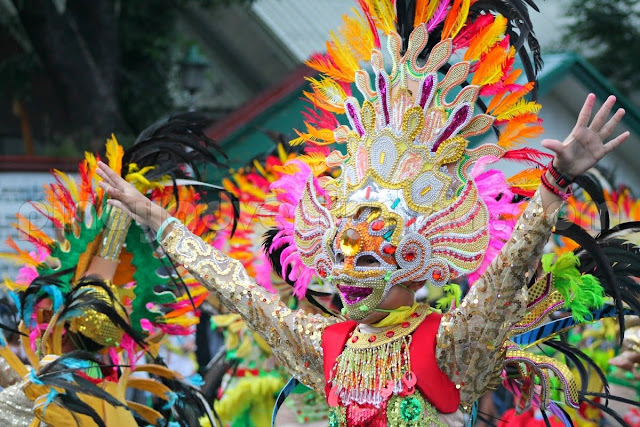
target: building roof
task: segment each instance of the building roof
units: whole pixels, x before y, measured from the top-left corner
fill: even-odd
[[[543,105],[541,116],[545,119],[547,134],[559,137],[570,132],[586,96],[590,92],[594,92],[602,103],[610,93],[618,98],[618,105],[627,110],[623,122],[623,127],[631,131],[632,137],[623,147],[621,156],[627,161],[636,157],[627,152],[640,144],[640,111],[581,56],[575,53],[552,53],[544,56],[545,65],[539,76],[539,97]],[[265,131],[279,132],[289,137],[295,136],[291,129],[303,127],[301,112],[307,103],[301,100],[302,91],[307,89],[307,83],[304,79],[305,72],[312,73],[308,68],[300,67],[281,83],[246,103],[236,111],[210,129],[210,135],[221,142],[223,148],[229,155],[229,162],[232,167],[241,167],[250,159],[272,148],[273,143]]]

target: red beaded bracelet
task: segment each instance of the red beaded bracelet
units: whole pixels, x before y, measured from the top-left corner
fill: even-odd
[[[553,193],[565,200],[571,195],[571,191],[568,187],[565,192],[559,189],[555,186],[549,182],[546,176],[546,170],[541,176],[541,182],[544,187],[549,191]]]
[[[548,165],[548,169],[550,173],[556,182],[557,185],[561,187],[566,187],[573,182],[573,179],[571,179],[561,173],[554,167],[553,162],[552,160]]]

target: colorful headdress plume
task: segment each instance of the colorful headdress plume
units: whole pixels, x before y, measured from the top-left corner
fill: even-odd
[[[304,94],[315,107],[305,114],[307,132],[300,132],[292,144],[306,143],[307,149],[327,153],[326,145],[337,143],[339,148],[325,155],[328,168],[342,171],[337,178],[321,177],[300,168],[279,182],[300,187],[287,192],[288,204],[296,208],[280,212],[281,233],[292,229],[298,256],[289,255],[282,262],[293,269],[291,276],[303,279],[303,287],[315,273],[321,278],[330,278],[338,255],[343,257],[341,244],[351,241],[343,236],[346,229],[356,230],[360,222],[368,223],[368,235],[381,235],[380,255],[391,255],[399,268],[384,277],[390,286],[401,282],[426,280],[439,287],[461,274],[476,277],[496,254],[520,210],[511,201],[512,194],[531,195],[540,175],[536,168],[544,164],[547,154],[517,147],[525,139],[537,136],[542,130],[537,114],[541,106],[530,98],[541,61],[537,42],[532,32],[527,5],[536,7],[531,1],[436,0],[432,1],[358,1],[361,11],[353,18],[345,17],[342,28],[331,35],[326,54],[315,54],[307,63],[322,74],[310,80],[312,91]],[[523,161],[535,167],[510,181],[493,173],[486,174],[482,168],[500,159]],[[486,134],[492,127],[498,137],[495,143],[472,148],[470,138]],[[333,114],[345,114],[349,125],[339,125]],[[381,39],[386,38],[388,55],[381,52]],[[503,220],[502,234],[491,223]],[[515,53],[519,54],[522,68],[516,68]],[[529,81],[519,81],[523,68]],[[351,232],[353,243],[362,234]]]

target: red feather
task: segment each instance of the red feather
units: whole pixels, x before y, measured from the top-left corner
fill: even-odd
[[[523,162],[532,165],[536,165],[545,168],[550,160],[553,159],[553,155],[536,149],[530,148],[525,148],[510,150],[505,153],[502,158],[519,162]]]
[[[479,16],[471,25],[468,20],[468,22],[453,40],[453,49],[454,51],[468,46],[470,41],[479,30],[491,24],[494,20],[494,15],[488,14]]]

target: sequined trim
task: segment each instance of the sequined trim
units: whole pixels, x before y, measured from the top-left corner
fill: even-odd
[[[337,319],[324,317],[320,315],[311,315],[301,310],[292,310],[282,303],[277,295],[268,293],[249,276],[240,262],[229,257],[213,248],[191,232],[183,224],[174,224],[170,232],[162,241],[162,245],[170,256],[186,268],[224,304],[231,310],[240,314],[247,323],[250,329],[261,335],[273,350],[275,355],[287,370],[304,384],[320,392],[324,392],[325,381],[324,377],[321,338],[325,327],[338,321]]]
[[[528,295],[526,285],[536,268],[544,246],[557,219],[557,211],[545,215],[543,209],[539,193],[536,193],[518,222],[510,239],[483,275],[474,285],[459,307],[445,314],[442,319],[438,333],[436,351],[438,365],[458,387],[461,397],[461,409],[468,411],[472,405],[486,390],[495,386],[501,382],[499,374],[504,360],[504,345],[512,326],[520,321],[526,310]]]

